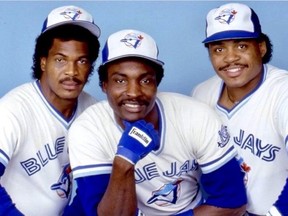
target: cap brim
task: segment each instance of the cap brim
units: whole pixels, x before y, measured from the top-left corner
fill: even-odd
[[[155,59],[140,55],[130,54],[132,55],[123,55],[118,57],[112,58],[102,63],[102,65],[104,65],[108,63],[110,63],[117,60],[130,57],[140,58],[148,60],[153,62],[159,65],[163,66],[164,64],[165,63],[159,60]]]
[[[98,38],[100,37],[101,31],[99,27],[95,24],[92,24],[91,22],[79,20],[74,20],[72,21],[67,21],[58,23],[50,26],[45,29],[45,30],[41,32],[44,33],[50,30],[63,25],[75,25],[80,26],[88,30],[89,31]]]
[[[206,38],[202,43],[207,43],[219,41],[223,40],[236,39],[246,39],[257,38],[261,35],[259,33],[253,32],[242,31],[238,31],[234,30],[236,31],[225,31],[211,35],[211,36]]]

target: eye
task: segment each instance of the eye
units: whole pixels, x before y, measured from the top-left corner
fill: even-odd
[[[125,80],[123,79],[115,79],[115,82],[119,84],[124,84],[125,82]]]
[[[215,52],[219,53],[223,51],[223,48],[215,48]]]
[[[148,84],[152,81],[149,79],[142,79],[141,82],[143,84]]]
[[[246,49],[247,47],[247,45],[245,44],[239,44],[238,47],[240,49]]]
[[[83,58],[79,60],[79,63],[82,64],[88,64],[89,63],[88,59],[84,58]]]
[[[55,61],[60,63],[65,61],[63,58],[59,57],[58,56],[55,60]]]

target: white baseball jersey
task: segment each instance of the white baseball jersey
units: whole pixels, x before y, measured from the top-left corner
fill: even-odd
[[[48,103],[42,94],[38,82],[34,81],[20,86],[8,93],[0,99],[0,162],[6,167],[4,175],[1,178],[1,184],[6,190],[11,197],[17,208],[24,214],[28,216],[55,216],[60,215],[68,201],[68,197],[71,187],[71,180],[66,170],[68,163],[68,159],[66,139],[67,131],[74,119],[86,108],[96,102],[93,98],[86,93],[82,92],[78,100],[78,104],[74,114],[71,118],[67,120]]]
[[[220,78],[216,76],[198,85],[192,93],[192,96],[208,104],[215,109],[223,121],[228,126],[233,142],[244,162],[242,167],[246,172],[246,184],[248,196],[248,206],[247,210],[251,213],[261,215],[265,215],[277,199],[285,184],[285,181],[288,176],[288,156],[287,152],[288,132],[288,72],[269,65],[264,65],[264,72],[262,82],[252,93],[248,95],[238,104],[230,110],[224,108],[217,104],[220,95],[223,88],[223,83]]]
[[[147,215],[170,215],[193,208],[201,202],[202,195],[199,189],[199,178],[202,170],[203,173],[209,173],[215,170],[235,156],[236,152],[234,147],[229,141],[229,135],[215,112],[205,104],[200,103],[188,96],[180,95],[172,93],[159,93],[157,97],[156,103],[159,109],[161,141],[159,149],[150,153],[136,164],[135,171],[136,188],[138,201],[138,208]],[[90,107],[78,118],[70,128],[68,137],[69,153],[74,178],[84,177],[103,174],[110,174],[118,143],[122,135],[123,131],[115,121],[114,114],[107,101],[102,101]],[[94,186],[90,186],[92,191]]]

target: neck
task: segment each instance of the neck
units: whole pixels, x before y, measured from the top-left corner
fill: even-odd
[[[237,105],[238,104],[240,100],[234,99],[236,98],[232,96],[230,92],[229,94],[229,91],[227,87],[226,88],[227,96],[229,101],[233,103],[235,105]]]

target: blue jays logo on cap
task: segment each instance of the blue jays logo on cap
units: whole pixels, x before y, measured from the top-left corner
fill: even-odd
[[[119,40],[121,41],[122,43],[123,41],[126,46],[135,48],[135,49],[140,46],[142,41],[145,38],[142,35],[134,33],[129,33],[131,34],[127,34],[124,39]]]
[[[75,8],[67,8],[66,10],[60,13],[60,15],[62,15],[67,19],[76,20],[82,13],[79,9]]]
[[[156,43],[154,39],[149,35],[144,32],[138,30],[130,29],[125,29],[114,33],[109,36],[102,51],[102,65],[106,64],[106,63],[114,61],[118,59],[129,57],[136,57],[149,60],[160,65],[164,65],[164,62],[158,60],[158,48]]]
[[[220,23],[229,24],[235,19],[235,16],[237,13],[238,12],[233,9],[226,9],[222,11],[219,15],[219,16],[216,17],[215,20],[219,20]]]
[[[206,19],[206,38],[202,43],[210,43],[216,41],[226,40],[233,39],[246,39],[257,38],[262,34],[260,22],[256,13],[251,8],[244,4],[238,3],[229,3],[213,9],[208,12]]]

